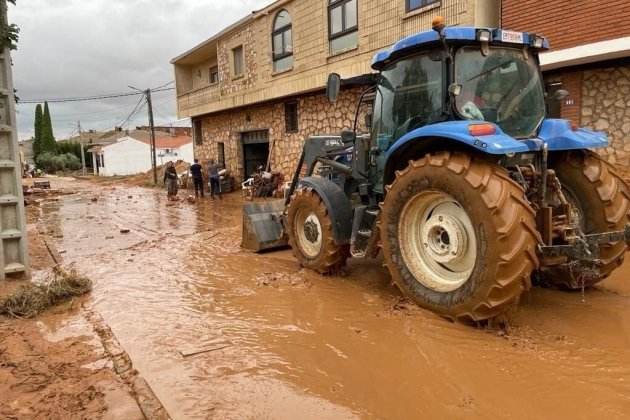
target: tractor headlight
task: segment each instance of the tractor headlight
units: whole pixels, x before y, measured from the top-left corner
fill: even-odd
[[[491,35],[490,31],[486,30],[480,30],[477,35],[478,41],[486,43],[490,42]]]

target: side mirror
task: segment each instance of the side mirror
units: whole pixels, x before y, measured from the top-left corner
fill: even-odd
[[[335,73],[329,74],[326,89],[326,96],[329,102],[332,104],[336,103],[339,95],[341,84],[341,78],[339,74]]]
[[[565,99],[565,98],[569,96],[569,92],[567,90],[563,89],[558,89],[553,93],[552,98],[557,101],[561,101]]]

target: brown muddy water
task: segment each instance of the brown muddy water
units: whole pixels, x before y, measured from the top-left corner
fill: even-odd
[[[222,201],[168,206],[163,192],[127,187],[106,188],[79,181],[67,184],[79,192],[43,206],[43,212],[62,256],[96,282],[89,305],[100,312],[173,419],[266,419],[561,418],[627,418],[630,414],[630,266],[625,267],[600,287],[585,294],[536,289],[524,297],[508,335],[451,323],[404,302],[378,261],[351,263],[347,277],[322,277],[300,269],[288,250],[259,256],[240,250],[241,199],[236,195]]]

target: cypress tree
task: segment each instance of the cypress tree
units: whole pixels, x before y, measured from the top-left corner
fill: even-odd
[[[57,148],[56,141],[54,137],[52,123],[48,104],[49,103],[45,102],[44,107],[43,122],[41,136],[41,152],[47,152],[51,153],[56,154]]]
[[[43,126],[43,113],[41,104],[37,104],[35,111],[34,129],[33,146],[33,150],[34,158],[36,158],[41,152],[42,124]]]

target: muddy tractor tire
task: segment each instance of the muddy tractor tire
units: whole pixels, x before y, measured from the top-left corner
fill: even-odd
[[[349,255],[349,245],[339,245],[335,242],[333,232],[333,223],[326,207],[319,195],[312,188],[301,188],[296,191],[291,200],[288,208],[289,242],[294,254],[301,266],[314,270],[321,274],[335,274],[344,266]]]
[[[429,309],[450,319],[471,322],[495,318],[517,303],[522,293],[531,287],[531,274],[540,265],[536,253],[540,238],[536,229],[535,214],[525,198],[524,190],[498,165],[464,153],[440,152],[409,163],[408,168],[397,172],[395,181],[387,187],[386,200],[382,203],[381,234],[384,259],[396,285],[420,306]]]
[[[592,234],[623,230],[630,221],[630,189],[626,183],[616,172],[613,166],[592,152],[576,151],[561,154],[552,161],[551,165],[562,185],[568,200],[576,207],[581,219],[581,227],[585,234]],[[589,276],[585,278],[578,278],[578,273],[565,264],[556,266],[543,267],[540,274],[541,284],[572,290],[577,290],[595,285],[610,276],[612,272],[622,264],[628,247],[623,241],[600,245],[601,264],[598,276]]]

